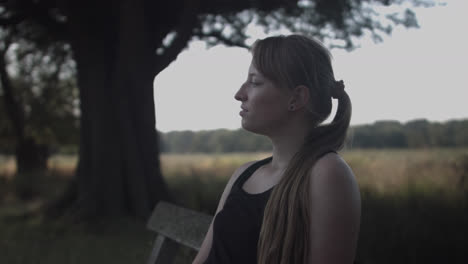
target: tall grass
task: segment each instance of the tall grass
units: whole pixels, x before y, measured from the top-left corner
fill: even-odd
[[[447,194],[464,192],[460,188],[466,187],[466,175],[468,171],[468,149],[440,149],[415,149],[403,150],[399,149],[389,150],[356,150],[343,153],[344,158],[348,161],[356,176],[361,187],[368,188],[378,192],[390,194],[401,191],[406,192],[406,188],[415,189],[426,189],[432,191],[441,191]]]
[[[439,149],[385,150],[350,150],[341,153],[355,173],[361,189],[362,203],[361,229],[357,253],[358,263],[468,263],[468,157],[468,149]],[[149,253],[152,235],[141,227],[143,223],[125,222],[114,224],[96,233],[76,226],[71,228],[65,223],[42,223],[40,219],[27,219],[11,222],[9,216],[33,204],[11,199],[14,163],[10,157],[0,157],[0,263],[143,263]],[[162,172],[178,204],[197,210],[213,214],[225,185],[235,169],[245,162],[265,158],[270,153],[256,153],[238,154],[169,154],[161,156]],[[47,196],[65,186],[76,165],[76,156],[54,156],[49,162],[49,171],[37,184],[38,192]]]
[[[468,252],[465,248],[468,242],[468,149],[419,149],[417,150],[360,150],[346,151],[341,154],[353,170],[361,187],[362,203],[361,229],[357,253],[358,263],[468,263]],[[186,206],[213,214],[225,184],[235,168],[245,161],[267,157],[269,153],[263,153],[257,156],[246,156],[233,154],[227,156],[197,155],[195,159],[188,155],[162,157],[163,170],[174,193],[178,193],[180,203]],[[222,166],[214,160],[231,159],[236,162],[226,162]]]

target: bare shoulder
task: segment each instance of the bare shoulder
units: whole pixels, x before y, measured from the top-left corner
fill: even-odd
[[[334,153],[328,153],[316,161],[310,173],[310,210],[311,220],[310,224],[311,258],[311,263],[352,263],[357,245],[360,224],[361,202],[359,188],[353,172],[346,162],[338,155]]]
[[[348,191],[355,192],[355,191],[359,192],[355,176],[353,172],[349,166],[338,154],[334,153],[327,153],[316,161],[310,173],[311,181],[311,185],[312,191],[317,191],[324,190],[337,189],[337,191],[343,191],[342,188],[348,189]]]
[[[318,215],[323,216],[325,215],[330,219],[324,220],[330,223],[336,222],[333,219],[337,220],[336,224],[345,219],[349,224],[353,223],[358,226],[360,221],[361,205],[361,198],[358,183],[351,169],[345,161],[337,153],[328,153],[317,160],[310,173],[310,177],[309,196],[311,208],[311,212],[314,217]]]

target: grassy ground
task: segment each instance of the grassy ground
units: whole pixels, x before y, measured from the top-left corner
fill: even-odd
[[[116,263],[120,264],[137,263],[144,263],[151,248],[152,236],[139,224],[130,219],[122,219],[109,224],[98,230],[90,230],[82,226],[66,225],[62,222],[46,223],[37,219],[20,220],[16,219],[12,222],[3,216],[0,226],[1,237],[0,244],[0,263],[17,264],[35,263],[40,264],[77,263]]]
[[[15,165],[12,157],[0,157],[0,264],[48,264],[111,263],[116,264],[145,263],[153,243],[153,235],[147,231],[143,222],[133,219],[113,219],[92,227],[74,223],[65,218],[49,221],[39,216],[25,217],[24,213],[38,208],[44,201],[57,196],[66,186],[73,173],[76,163],[76,156],[59,156],[50,158],[48,172],[43,175],[22,175],[22,180],[14,176]],[[17,193],[32,192],[33,199],[26,201],[19,199]],[[33,181],[32,186],[25,187],[28,179]]]
[[[435,149],[431,150],[355,150],[342,153],[355,173],[361,188],[362,202],[362,219],[357,258],[360,263],[468,263],[468,161],[468,149]],[[72,156],[56,156],[49,161],[49,172],[34,181],[37,198],[27,203],[18,200],[13,193],[23,184],[14,177],[14,161],[9,157],[0,157],[0,263],[144,263],[149,253],[153,237],[143,228],[143,223],[128,219],[119,219],[101,224],[101,228],[91,230],[82,226],[70,225],[63,221],[45,222],[38,218],[17,218],[24,209],[37,207],[42,200],[51,197],[66,185],[76,163],[76,158]],[[239,165],[247,161],[268,157],[268,152],[247,154],[191,155],[165,155],[161,157],[162,169],[171,190],[181,205],[213,214],[220,195],[228,178]]]

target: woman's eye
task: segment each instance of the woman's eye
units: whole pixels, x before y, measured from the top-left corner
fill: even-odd
[[[260,82],[256,81],[250,81],[250,84],[254,86],[256,86],[260,85]]]

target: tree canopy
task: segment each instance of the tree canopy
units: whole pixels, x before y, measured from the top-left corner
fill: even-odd
[[[9,139],[0,148],[13,152],[12,142],[19,142],[21,137],[32,138],[37,144],[45,144],[57,147],[60,145],[77,143],[78,121],[79,114],[78,93],[75,76],[75,69],[68,46],[59,43],[55,43],[39,48],[36,43],[22,39],[15,38],[11,30],[0,30],[3,38],[11,43],[4,42],[1,50],[3,94],[0,95],[0,106],[8,111],[1,112],[0,129],[2,138]]]
[[[403,25],[407,27],[418,27],[415,13],[408,8],[382,15],[375,11],[376,7],[409,3],[413,6],[430,6],[436,3],[432,0],[301,0],[259,0],[249,1],[243,0],[149,1],[135,1],[134,5],[139,5],[144,8],[147,34],[152,47],[157,53],[154,59],[161,59],[178,53],[188,40],[194,37],[205,40],[212,45],[220,43],[230,46],[246,46],[245,40],[247,36],[245,30],[248,24],[256,23],[264,27],[267,31],[285,28],[324,39],[341,40],[341,47],[352,48],[355,44],[353,37],[358,37],[368,32],[378,41],[382,33],[390,34],[394,25]],[[70,13],[72,8],[79,8],[78,12],[84,15],[89,14],[95,16],[89,23],[102,22],[92,20],[100,17],[111,23],[109,14],[116,12],[114,19],[121,21],[121,15],[130,15],[129,11],[118,14],[119,9],[127,1],[83,1],[18,0],[14,1],[1,1],[0,6],[0,26],[7,27],[22,25],[20,31],[31,39],[44,42],[61,40],[70,41]]]

